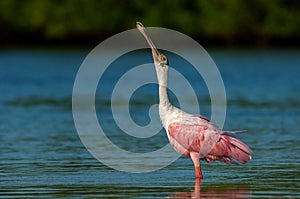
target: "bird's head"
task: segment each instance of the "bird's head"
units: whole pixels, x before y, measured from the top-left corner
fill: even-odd
[[[166,56],[160,53],[157,55],[155,55],[156,59],[156,62],[160,64],[159,65],[162,67],[164,67],[168,66],[168,60]]]
[[[142,23],[138,22],[137,21],[136,25],[139,31],[140,31],[147,41],[151,49],[154,62],[155,65],[158,71],[165,70],[169,69],[168,68],[168,61],[166,56],[160,53],[153,43],[149,36],[146,34],[145,29]]]

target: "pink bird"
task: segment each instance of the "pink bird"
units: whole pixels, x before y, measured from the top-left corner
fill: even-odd
[[[189,114],[175,107],[170,103],[167,92],[168,78],[168,68],[169,68],[166,56],[160,53],[146,33],[143,25],[139,22],[137,22],[137,27],[147,41],[151,48],[159,86],[159,115],[162,123],[166,131],[169,141],[176,151],[187,157],[190,157],[194,165],[196,177],[198,180],[203,178],[200,166],[200,160],[211,162],[218,160],[226,163],[237,164],[232,158],[236,159],[239,162],[244,164],[248,162],[251,158],[252,151],[246,144],[230,135],[231,134],[241,133],[246,131],[226,132],[222,131],[219,127],[214,124],[208,119],[200,115]]]

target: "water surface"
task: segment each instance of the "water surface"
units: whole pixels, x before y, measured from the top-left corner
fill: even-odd
[[[189,159],[181,158],[163,169],[148,173],[129,173],[116,171],[102,164],[93,157],[82,144],[74,126],[71,107],[72,89],[77,70],[88,52],[77,50],[0,50],[0,113],[0,180],[0,196],[15,198],[20,197],[37,198],[76,197],[81,198],[116,197],[159,198],[163,197],[178,198],[198,197],[245,198],[283,197],[300,198],[300,149],[299,145],[300,119],[300,51],[288,49],[278,50],[223,50],[208,50],[215,61],[224,80],[228,101],[226,122],[224,129],[234,130],[239,129],[247,129],[248,133],[236,136],[248,144],[254,151],[253,158],[247,165],[227,165],[220,163],[202,163],[204,178],[201,184],[194,179],[193,165]],[[101,116],[107,136],[117,145],[127,150],[138,151],[151,151],[167,144],[167,138],[163,131],[149,139],[132,141],[131,137],[125,137],[113,122],[110,113],[110,102],[104,95],[101,99],[101,92],[111,88],[109,83],[98,90],[96,103],[97,113]],[[153,85],[149,85],[135,92],[131,102],[132,119],[142,126],[149,123],[148,108],[157,101],[157,88]],[[209,118],[210,99],[204,83],[192,74],[187,74],[189,79],[200,82],[198,95],[202,113]],[[141,60],[145,59],[151,61],[148,51],[137,54]],[[173,103],[177,103],[175,96],[171,96]],[[140,76],[155,75],[153,70],[153,74],[145,73]],[[120,99],[120,106],[126,104]],[[194,107],[192,103],[187,106]]]

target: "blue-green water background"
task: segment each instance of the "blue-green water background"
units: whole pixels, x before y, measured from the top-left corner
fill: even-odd
[[[116,171],[100,163],[88,152],[81,142],[75,128],[72,116],[72,90],[77,71],[88,52],[84,50],[0,50],[0,57],[0,155],[0,196],[7,197],[49,198],[62,197],[151,197],[191,197],[198,193],[206,197],[226,197],[230,198],[245,197],[261,198],[266,197],[300,197],[300,144],[300,51],[293,49],[240,50],[216,49],[208,50],[218,67],[224,81],[228,102],[225,129],[247,129],[248,133],[237,136],[247,143],[254,151],[253,158],[248,164],[236,166],[219,163],[202,163],[204,179],[200,190],[194,188],[194,176],[193,165],[189,159],[182,158],[165,168],[154,172],[135,174]],[[167,144],[166,136],[162,133],[147,144],[147,139],[142,142],[128,142],[111,120],[109,113],[104,124],[104,129],[117,145],[134,151],[138,149],[148,151]],[[136,92],[131,101],[132,117],[138,123],[145,126],[149,121],[147,107],[157,100],[157,89],[154,85]],[[199,82],[201,92],[198,96],[201,103],[201,113],[209,117],[210,99],[202,80],[195,77],[193,73],[187,73],[189,80]],[[96,106],[99,114],[111,109],[109,100],[99,94]],[[150,52],[136,54],[139,58],[151,61]],[[102,90],[111,89],[109,85]],[[171,96],[176,105],[176,98]]]

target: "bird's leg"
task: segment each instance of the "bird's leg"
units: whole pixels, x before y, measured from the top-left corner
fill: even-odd
[[[194,164],[195,171],[196,177],[196,178],[200,179],[204,179],[203,178],[201,170],[200,165],[199,153],[193,152],[192,153],[191,151],[190,156]]]
[[[199,166],[195,166],[195,170],[196,178],[199,179],[203,179],[202,172],[201,171],[200,164]]]

